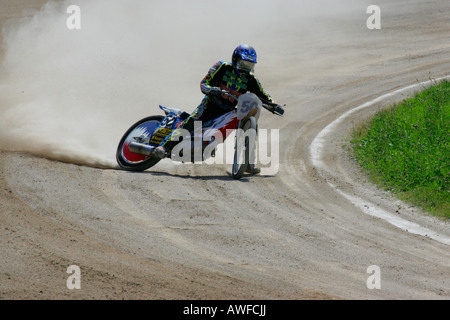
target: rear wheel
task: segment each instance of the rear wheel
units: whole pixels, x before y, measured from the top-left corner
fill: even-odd
[[[120,168],[129,171],[143,171],[157,164],[162,159],[158,158],[154,158],[150,156],[142,155],[134,153],[129,150],[129,146],[131,142],[135,141],[135,138],[150,138],[164,117],[162,116],[150,116],[139,121],[132,126],[128,130],[121,139],[116,152],[116,159]]]
[[[235,144],[235,149],[234,162],[232,168],[232,177],[235,179],[240,179],[243,175],[250,161],[251,151],[254,145],[256,138],[257,123],[255,117],[251,117],[245,121],[241,127],[237,129],[236,133]]]

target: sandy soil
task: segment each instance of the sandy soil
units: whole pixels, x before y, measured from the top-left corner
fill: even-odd
[[[264,68],[265,85],[280,103],[287,103],[285,118],[276,118],[267,113],[262,115],[260,128],[280,128],[280,170],[276,176],[247,177],[235,182],[228,175],[229,166],[185,165],[179,166],[163,163],[143,173],[133,173],[110,169],[102,169],[55,161],[23,152],[0,151],[0,298],[9,299],[450,299],[450,251],[448,245],[394,226],[382,219],[369,216],[331,187],[330,183],[379,207],[449,237],[448,225],[394,199],[388,194],[368,184],[353,162],[345,146],[349,130],[376,109],[401,97],[397,97],[352,115],[351,120],[339,125],[324,147],[323,161],[331,170],[321,174],[311,161],[311,143],[321,130],[345,112],[380,95],[419,81],[446,75],[450,69],[448,4],[444,1],[432,0],[426,2],[415,0],[395,2],[377,1],[386,8],[381,31],[369,30],[365,27],[366,14],[357,21],[336,21],[342,27],[320,32],[306,42],[293,38],[286,41],[286,46],[298,41],[299,50],[291,50],[277,69]],[[46,1],[1,1],[1,19],[19,17],[24,7],[37,7]],[[69,290],[66,285],[69,265],[78,265],[81,270],[81,290]],[[369,276],[367,267],[378,265],[381,271],[381,289],[367,289],[366,282]],[[311,56],[307,59],[297,57],[303,49]]]

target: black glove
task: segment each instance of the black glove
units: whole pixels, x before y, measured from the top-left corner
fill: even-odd
[[[209,94],[213,96],[218,96],[222,95],[222,90],[218,87],[213,87],[210,89],[210,93]]]
[[[274,115],[275,114],[282,115],[284,114],[284,110],[282,106],[278,105],[276,105],[273,110]]]

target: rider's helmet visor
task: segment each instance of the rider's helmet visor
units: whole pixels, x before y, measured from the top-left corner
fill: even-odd
[[[256,63],[249,61],[241,60],[237,62],[236,68],[240,71],[249,72],[253,72]]]

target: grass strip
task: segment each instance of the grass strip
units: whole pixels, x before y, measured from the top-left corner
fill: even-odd
[[[385,110],[380,111],[369,121],[354,131],[351,142],[357,162],[366,170],[373,182],[381,187],[394,193],[402,200],[422,208],[432,214],[446,219],[450,219],[450,105],[450,82],[444,81],[434,85],[395,105]]]

